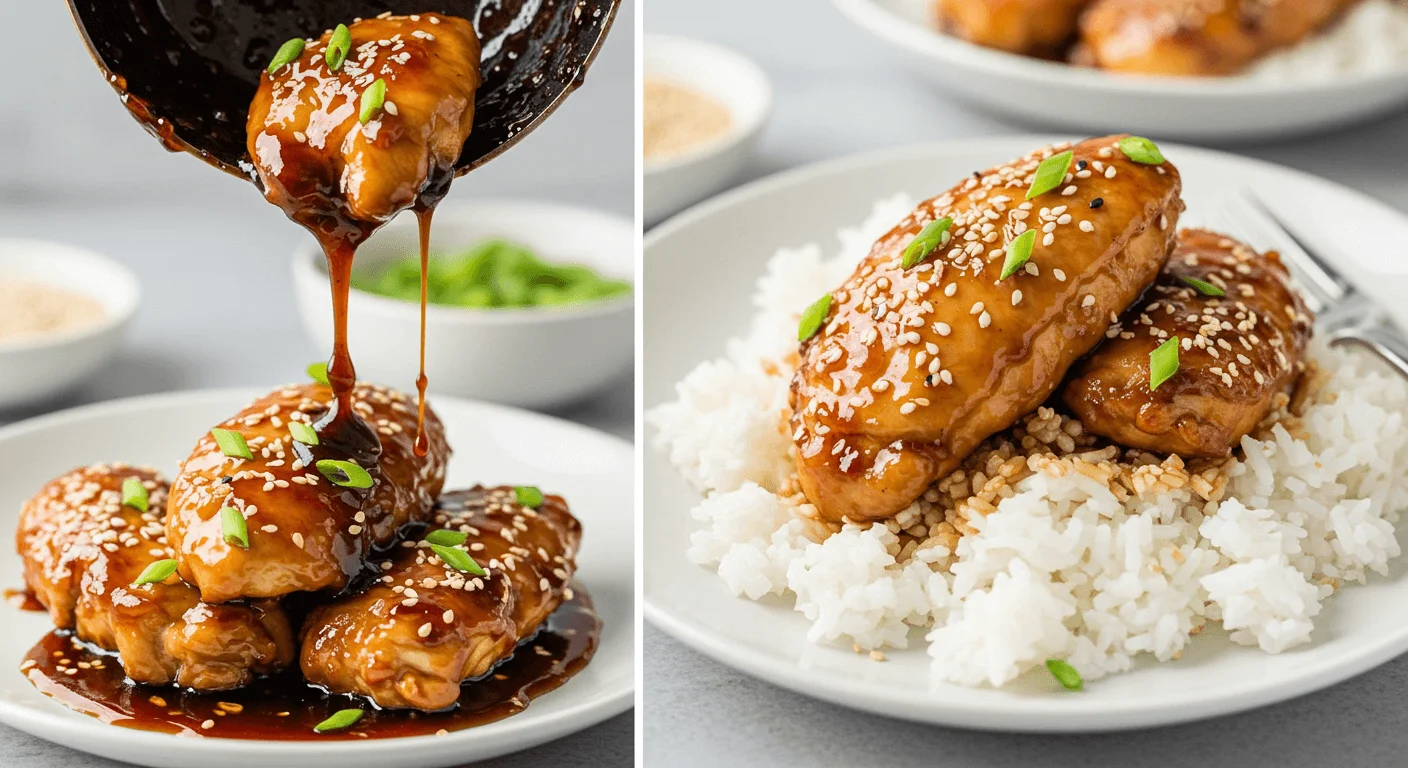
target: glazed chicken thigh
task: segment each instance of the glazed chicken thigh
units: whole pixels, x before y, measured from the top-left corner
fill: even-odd
[[[1076,366],[1063,394],[1066,405],[1082,420],[1086,429],[1128,447],[1185,456],[1224,457],[1269,413],[1276,395],[1284,393],[1304,368],[1303,359],[1313,320],[1301,297],[1289,284],[1289,274],[1276,253],[1262,253],[1223,235],[1199,229],[1180,232],[1177,248],[1155,285],[1107,333],[1108,338],[1095,352]],[[1150,391],[1150,352],[1173,337],[1180,340],[1178,372]]]
[[[1181,206],[1179,174],[1170,163],[1137,163],[1119,149],[1120,137],[1104,137],[1076,144],[1064,178],[1057,172],[1055,188],[1024,201],[1040,164],[1065,148],[1050,148],[972,176],[945,194],[928,201],[878,241],[847,282],[834,292],[820,331],[805,342],[792,389],[793,427],[800,487],[824,519],[862,521],[888,518],[907,507],[936,479],[951,471],[984,439],[1040,405],[1057,387],[1070,366],[1102,340],[1105,329],[1155,278],[1171,250]],[[924,262],[905,269],[901,255],[927,225],[943,216],[953,219],[945,240]],[[1005,280],[1000,277],[1009,243],[1030,229],[1037,237],[1028,262]]]
[[[107,463],[78,469],[48,483],[21,511],[18,540],[27,585],[48,609],[57,628],[73,630],[79,639],[118,653],[125,673],[134,681],[153,684],[175,684],[199,690],[224,690],[247,685],[255,675],[278,671],[293,661],[295,651],[291,626],[280,607],[271,600],[218,606],[202,603],[196,589],[174,577],[139,586],[133,585],[151,564],[174,556],[165,541],[162,522],[168,490],[167,483],[152,470]],[[143,485],[146,500],[124,504],[123,484],[131,479]]]
[[[581,528],[560,497],[545,495],[537,508],[520,503],[512,487],[482,488],[445,494],[430,528],[466,535],[463,543],[452,548],[476,562],[487,574],[480,575],[460,569],[442,559],[426,541],[407,541],[379,565],[382,577],[363,593],[314,609],[303,628],[301,666],[306,679],[331,691],[369,696],[381,707],[438,710],[455,704],[463,681],[482,676],[532,634],[565,597],[574,569]]]
[[[1053,54],[1075,34],[1080,13],[1092,0],[936,0],[935,14],[942,29],[973,43],[1010,52],[1040,56]]]

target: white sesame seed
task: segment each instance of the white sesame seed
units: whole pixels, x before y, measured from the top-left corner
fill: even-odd
[[[990,314],[985,311],[979,316],[978,322],[981,329],[989,327],[991,320]]]
[[[1062,196],[1069,196],[1075,194],[1078,188],[1074,185],[1069,185],[1061,191]]]
[[[956,283],[950,283],[944,287],[944,292],[945,296],[952,297],[956,293],[957,285]]]
[[[1044,246],[1051,246],[1054,242],[1054,233],[1047,233],[1044,237],[1042,242]]]
[[[1093,294],[1086,294],[1081,302],[1081,306],[1087,308],[1091,306],[1095,303],[1095,298]]]
[[[950,335],[951,331],[951,327],[947,323],[939,322],[935,324],[934,329],[940,336],[946,337]]]
[[[1066,282],[1066,276],[1063,270],[1058,268],[1053,270],[1053,274],[1059,282]]]
[[[974,314],[978,314],[984,311],[984,303],[980,301],[975,303],[974,303],[970,309],[970,315]]]
[[[428,637],[432,630],[432,624],[427,622],[418,627],[417,633],[421,638]]]
[[[1079,224],[1079,228],[1084,232],[1090,233],[1094,231],[1094,225],[1090,221],[1086,220],[1082,220]]]
[[[1018,305],[1021,301],[1023,295],[1021,290],[1015,290],[1012,294],[1011,298],[1011,302],[1014,306]]]
[[[917,406],[912,402],[906,402],[900,406],[899,411],[902,415],[908,415],[914,412]]]

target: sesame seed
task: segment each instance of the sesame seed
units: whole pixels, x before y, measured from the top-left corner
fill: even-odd
[[[972,305],[970,309],[970,315],[978,314],[984,311],[984,303],[980,301]]]
[[[1014,306],[1018,305],[1021,301],[1023,295],[1021,290],[1015,290],[1012,294],[1011,298],[1011,302]]]
[[[1064,196],[1069,196],[1075,194],[1078,188],[1074,185],[1069,185],[1062,190],[1061,195]]]
[[[988,328],[991,322],[991,318],[988,312],[985,311],[979,316],[978,321],[980,328]]]
[[[432,630],[432,624],[427,622],[418,627],[417,633],[421,638],[428,637]]]
[[[1086,220],[1082,220],[1078,225],[1081,231],[1089,233],[1094,231],[1094,225],[1090,221]]]
[[[900,406],[899,411],[902,415],[908,415],[914,412],[917,406],[912,402],[906,402]]]
[[[1053,274],[1059,282],[1066,282],[1066,276],[1064,271],[1058,268],[1059,269],[1053,269]]]
[[[1086,294],[1082,300],[1081,305],[1083,308],[1087,308],[1091,306],[1095,303],[1095,298],[1093,294]]]

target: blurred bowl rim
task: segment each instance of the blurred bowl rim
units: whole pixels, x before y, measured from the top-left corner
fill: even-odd
[[[491,308],[454,307],[427,303],[427,324],[456,325],[464,326],[542,324],[597,318],[632,310],[639,285],[632,258],[622,272],[604,273],[609,277],[629,282],[633,288],[630,293],[608,299],[561,307]],[[471,199],[443,203],[436,210],[435,221],[439,222],[471,210],[480,211],[498,209],[535,209],[549,216],[564,214],[592,217],[609,226],[618,227],[634,242],[635,228],[631,220],[616,214],[589,207],[526,199],[496,198],[483,200]],[[353,288],[350,300],[357,302],[358,306],[383,317],[418,316],[420,303],[396,299]],[[291,263],[295,283],[310,281],[325,283],[328,279],[322,252],[312,241],[300,244]],[[411,225],[394,220],[385,226],[403,228]],[[547,261],[555,260],[539,253]]]
[[[645,34],[642,45],[642,82],[650,77],[649,67],[650,49],[682,50],[729,61],[729,65],[746,74],[747,83],[740,83],[735,79],[727,79],[727,90],[737,93],[747,93],[749,101],[755,101],[757,106],[748,114],[740,115],[738,111],[730,108],[730,114],[737,122],[724,133],[693,148],[655,160],[642,157],[643,174],[647,177],[717,158],[738,147],[760,132],[767,122],[773,110],[774,97],[770,81],[760,66],[750,58],[728,47],[687,37],[661,34]]]
[[[0,277],[14,277],[83,295],[102,304],[105,315],[99,322],[60,331],[0,340],[0,356],[13,353],[30,352],[72,345],[109,334],[120,329],[133,319],[140,308],[143,296],[140,281],[132,270],[117,260],[92,249],[72,243],[34,238],[18,238],[0,237]],[[41,276],[8,273],[3,266],[5,253],[13,253],[35,248],[50,249],[49,257],[62,252],[61,258],[85,263],[110,272],[112,295],[101,296],[72,284]]]

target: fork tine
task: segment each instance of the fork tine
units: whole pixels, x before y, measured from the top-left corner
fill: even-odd
[[[1354,289],[1342,280],[1334,270],[1326,266],[1324,261],[1316,257],[1296,238],[1248,191],[1243,190],[1226,196],[1218,210],[1218,220],[1228,223],[1230,232],[1243,236],[1257,249],[1274,248],[1284,256],[1283,260],[1316,314],[1338,305]]]
[[[1353,286],[1325,259],[1318,255],[1315,250],[1298,237],[1291,228],[1253,193],[1245,189],[1240,193],[1254,209],[1277,230],[1284,240],[1295,247],[1291,250],[1294,257],[1301,260],[1300,265],[1303,269],[1313,269],[1317,271],[1316,280],[1324,285],[1332,285],[1343,294],[1348,294],[1354,290]]]

